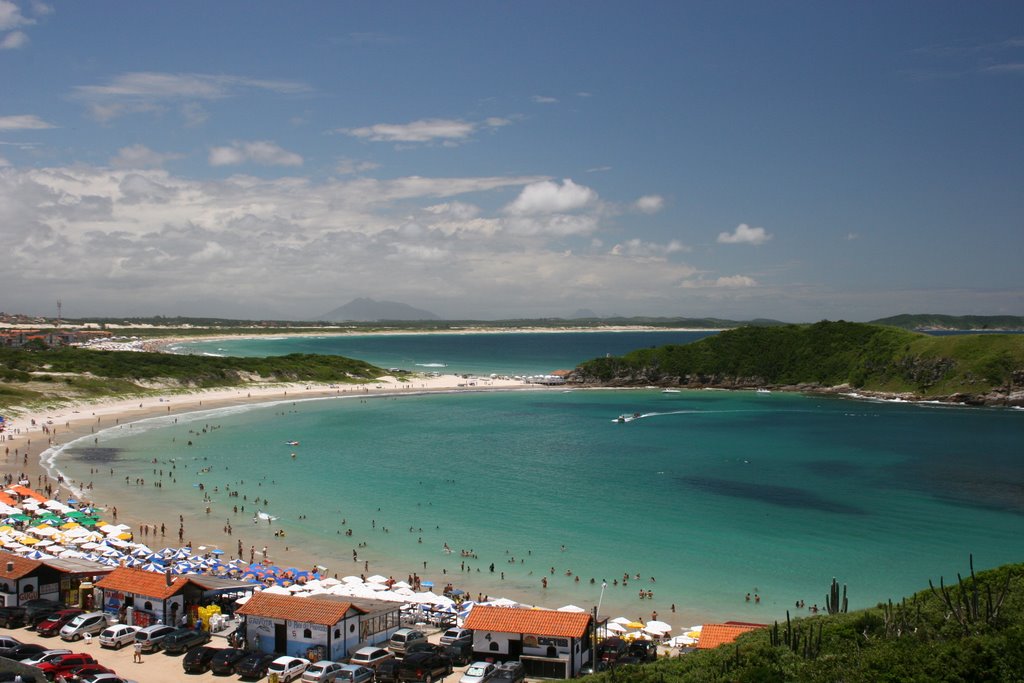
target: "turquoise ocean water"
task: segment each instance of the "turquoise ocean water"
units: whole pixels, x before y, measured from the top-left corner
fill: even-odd
[[[212,411],[124,426],[68,449],[57,464],[73,480],[96,480],[95,498],[153,511],[154,522],[168,521],[170,542],[179,510],[231,520],[235,533],[221,547],[275,544],[271,529],[286,528],[288,545],[303,546],[333,573],[378,572],[403,577],[414,571],[439,586],[449,581],[482,592],[555,607],[571,603],[590,608],[600,599],[602,578],[608,581],[601,613],[650,618],[652,611],[678,626],[710,620],[772,621],[801,599],[821,605],[833,575],[848,585],[851,608],[897,598],[966,569],[970,552],[978,568],[1024,560],[1024,415],[1021,411],[888,403],[751,391],[557,390],[314,400]],[[501,355],[489,369],[498,372],[546,371],[567,365],[562,335],[545,335],[544,366],[529,370],[532,359]],[[251,523],[255,497],[260,508],[280,518],[273,527]],[[621,412],[644,415],[624,425],[612,421]],[[477,556],[464,566],[458,550],[471,548]],[[124,477],[147,479],[147,486],[124,485]],[[745,603],[743,595],[757,590],[761,604]],[[638,589],[654,590],[654,600],[638,599]],[[412,353],[410,359],[442,358],[438,355]]]

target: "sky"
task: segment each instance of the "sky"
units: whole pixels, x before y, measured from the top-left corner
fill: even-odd
[[[0,312],[55,316],[59,299],[64,317],[179,316],[311,320],[357,297],[402,302],[450,319],[568,318],[585,308],[601,316],[665,316],[865,321],[899,313],[1024,314],[1024,3],[1016,1],[697,2],[517,1],[416,2],[108,1],[0,0]]]

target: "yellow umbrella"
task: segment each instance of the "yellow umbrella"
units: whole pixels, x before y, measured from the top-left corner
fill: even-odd
[[[630,628],[642,628],[646,625],[642,622],[637,621],[633,621],[624,625]]]
[[[19,537],[18,541],[24,545],[33,545],[39,542],[41,539],[36,538],[28,535],[23,535],[25,536]]]
[[[76,522],[68,522],[64,524],[59,528],[66,530],[74,528],[75,528],[81,525]]]

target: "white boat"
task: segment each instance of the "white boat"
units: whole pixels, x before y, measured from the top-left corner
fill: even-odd
[[[613,422],[618,423],[623,423],[630,422],[642,416],[640,413],[633,413],[632,415],[626,414],[622,414],[613,420]]]
[[[761,394],[769,394],[772,392],[771,391],[765,388],[758,388],[757,390],[756,388],[756,393]]]
[[[673,389],[667,388],[662,390],[662,393],[671,394],[682,393],[677,389]]]

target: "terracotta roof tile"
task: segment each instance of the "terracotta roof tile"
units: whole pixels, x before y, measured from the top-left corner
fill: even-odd
[[[764,627],[760,625],[748,624],[703,624],[700,636],[696,645],[697,649],[712,649],[724,644],[734,642],[741,634]]]
[[[553,610],[513,608],[506,608],[482,605],[476,605],[471,611],[464,624],[465,628],[480,631],[496,631],[496,632],[579,638],[586,633],[591,621],[591,615],[587,613],[560,612]]]
[[[17,580],[29,574],[43,564],[41,561],[28,559],[12,553],[2,552],[0,555],[0,578],[11,580]],[[7,568],[10,564],[10,570]]]
[[[119,567],[98,581],[95,585],[100,588],[130,593],[142,596],[160,599],[166,599],[178,593],[191,583],[189,579],[179,576],[172,577],[171,585],[167,585],[166,575],[162,573],[151,572],[133,568]]]
[[[310,623],[328,626],[333,626],[343,619],[348,612],[353,609],[360,613],[366,613],[363,609],[349,602],[312,597],[299,597],[258,592],[254,594],[246,603],[236,610],[237,614],[256,616]]]

